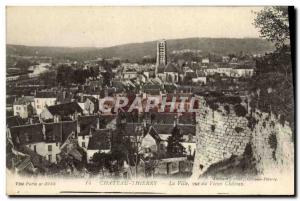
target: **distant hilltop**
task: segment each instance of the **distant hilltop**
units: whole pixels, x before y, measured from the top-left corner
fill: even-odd
[[[123,59],[128,59],[131,61],[141,60],[146,55],[155,58],[156,56],[156,45],[157,41],[149,41],[151,42],[133,43],[103,48],[87,47],[45,47],[39,46],[7,45],[7,55],[34,56],[34,55],[47,56],[60,59],[64,58],[72,60],[79,60],[94,59],[98,57],[106,58],[117,57]],[[187,38],[185,39],[176,39],[166,40],[167,42],[168,54],[175,50],[182,50],[187,49],[200,50],[204,53],[206,52],[224,55],[239,53],[242,51],[245,53],[255,54],[262,53],[273,50],[274,46],[269,42],[259,38]]]

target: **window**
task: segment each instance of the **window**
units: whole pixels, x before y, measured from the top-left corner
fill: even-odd
[[[52,145],[48,145],[48,151],[52,151]]]
[[[41,108],[40,105],[37,105],[37,109],[40,109]]]
[[[84,147],[85,149],[86,145],[85,147],[85,142],[82,142],[82,147]]]
[[[50,161],[51,163],[52,159],[52,155],[48,155],[48,161]]]
[[[34,152],[36,152],[36,145],[34,145]]]

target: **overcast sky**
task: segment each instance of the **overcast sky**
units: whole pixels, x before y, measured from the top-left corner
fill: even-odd
[[[258,11],[263,8],[251,7],[7,7],[7,44],[15,44],[39,46],[70,46],[74,47],[83,46],[104,47],[128,43],[149,41],[163,39],[169,39],[195,37],[229,37],[233,38],[254,37],[259,37],[258,30],[252,25],[255,15],[252,11]]]

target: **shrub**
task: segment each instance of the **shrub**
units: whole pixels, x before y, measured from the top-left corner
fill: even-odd
[[[226,111],[228,115],[230,113],[230,109],[229,105],[225,105],[224,108]]]
[[[269,146],[270,144],[271,149],[273,149],[272,156],[275,161],[276,161],[276,154],[277,144],[278,146],[277,138],[275,133],[273,133],[269,136],[268,140]]]
[[[248,122],[248,126],[247,124],[248,128],[249,128],[253,131],[254,128],[257,122],[257,120],[255,118],[251,116],[252,117],[249,117],[247,118]]]
[[[234,110],[237,116],[242,117],[246,116],[247,112],[246,109],[241,105],[239,104],[234,106]]]
[[[242,132],[244,129],[240,127],[235,127],[235,131],[238,133]]]
[[[282,126],[284,126],[285,122],[285,116],[284,115],[280,115],[279,121]]]

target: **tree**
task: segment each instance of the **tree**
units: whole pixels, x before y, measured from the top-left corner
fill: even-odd
[[[40,73],[39,79],[42,83],[50,87],[56,86],[57,82],[56,81],[56,71],[47,71],[45,72],[41,74]]]
[[[259,30],[262,37],[274,43],[277,49],[281,47],[286,46],[286,43],[289,43],[290,36],[289,27],[288,11],[288,7],[285,7],[275,6],[273,7],[267,7],[260,11],[261,12],[256,12],[257,15],[254,22],[255,28],[256,26]]]
[[[284,115],[287,119],[293,130],[294,124],[294,106],[293,83],[293,77],[291,57],[291,51],[289,42],[290,38],[289,25],[289,18],[288,7],[268,7],[257,13],[254,24],[260,31],[262,37],[274,43],[277,49],[271,54],[267,55],[257,62],[257,68],[259,73],[254,77],[253,86],[253,90],[259,89],[265,92],[257,95],[258,97],[252,100],[252,105],[256,105],[261,110],[267,109],[277,114]],[[268,92],[269,87],[273,91]]]
[[[58,67],[56,77],[57,82],[61,84],[63,86],[68,86],[71,82],[72,84],[72,80],[73,70],[70,66],[62,65]]]
[[[105,153],[103,153],[99,151],[100,152],[96,152],[92,157],[92,161],[98,168],[102,170],[102,174],[104,175],[104,168],[110,169],[109,162],[109,155]]]
[[[181,156],[184,154],[185,150],[181,143],[183,140],[183,136],[181,132],[177,125],[173,128],[172,135],[168,137],[168,139],[167,154],[172,157]]]

